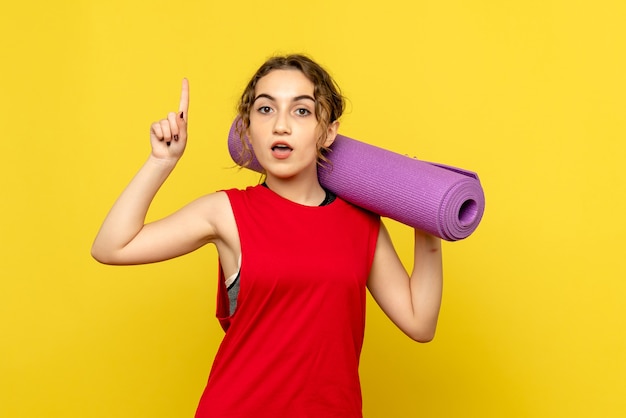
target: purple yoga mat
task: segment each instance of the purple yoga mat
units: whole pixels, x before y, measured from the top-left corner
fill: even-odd
[[[343,136],[339,134],[331,147],[331,151],[327,156],[330,162],[317,170],[321,185],[345,200],[363,208],[450,241],[464,239],[474,232],[481,220],[485,204],[484,194],[477,174],[463,169],[422,161],[402,155]],[[241,141],[236,129],[237,119],[231,127],[228,139],[229,152],[234,161],[239,165],[243,162]],[[247,168],[260,172],[264,170],[254,157]]]

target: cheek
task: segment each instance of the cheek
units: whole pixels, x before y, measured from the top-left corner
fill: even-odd
[[[258,120],[251,118],[250,121],[247,131],[248,138],[252,141],[253,137],[258,137],[262,129],[262,124],[260,124]]]
[[[327,135],[325,131],[325,128],[320,124],[319,123],[315,131],[316,145],[318,149],[320,149],[324,147],[326,142]]]

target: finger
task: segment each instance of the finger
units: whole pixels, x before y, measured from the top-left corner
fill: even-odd
[[[161,126],[159,122],[154,122],[151,126],[151,131],[156,138],[157,139],[160,141],[164,140],[163,139],[163,132],[161,128]]]
[[[178,115],[176,113],[170,112],[168,115],[167,119],[172,137],[173,141],[178,141],[179,137],[179,128],[177,124]]]
[[[170,127],[168,119],[164,119],[159,122],[163,135],[163,140],[169,145],[170,141],[171,143],[172,136]]]
[[[178,131],[178,135],[179,139],[186,140],[187,138],[187,123],[185,118],[186,116],[183,111],[180,111],[179,113],[175,115],[175,123],[177,127]]]
[[[188,118],[189,98],[189,83],[187,79],[188,78],[184,78],[182,82],[179,110],[180,117],[187,122]]]

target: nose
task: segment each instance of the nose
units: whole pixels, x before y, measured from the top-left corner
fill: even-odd
[[[288,114],[285,112],[278,112],[275,119],[274,126],[274,133],[281,135],[286,134],[290,134],[291,130],[289,118]]]

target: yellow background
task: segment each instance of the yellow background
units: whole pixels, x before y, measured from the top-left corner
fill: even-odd
[[[160,217],[205,192],[256,183],[258,175],[232,169],[225,142],[237,98],[249,77],[265,58],[277,52],[306,52],[328,68],[351,100],[341,128],[342,134],[405,154],[474,170],[480,175],[487,197],[486,215],[477,231],[465,241],[445,244],[445,292],[437,338],[422,346],[403,336],[371,302],[361,369],[365,417],[626,417],[626,270],[624,263],[626,180],[623,170],[626,151],[626,7],[622,1],[533,0],[529,1],[271,1],[32,1],[5,2],[0,13],[0,153],[1,214],[0,219],[0,417],[192,417],[222,333],[214,317],[216,253],[211,247],[169,262],[139,267],[110,267],[97,264],[89,255],[90,244],[111,203],[149,154],[148,124],[177,108],[180,79],[186,75],[191,83],[190,141],[186,155],[153,204],[150,218]],[[411,229],[390,221],[398,251],[410,268]]]

